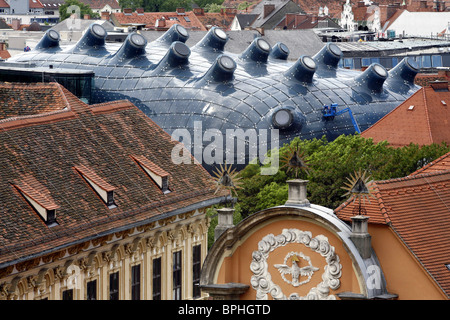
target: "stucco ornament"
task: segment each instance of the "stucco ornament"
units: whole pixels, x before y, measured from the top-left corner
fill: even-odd
[[[335,248],[329,244],[328,238],[323,235],[319,235],[313,238],[311,232],[294,229],[283,229],[281,234],[276,236],[272,234],[266,235],[258,244],[258,249],[252,253],[252,261],[249,267],[253,273],[251,280],[252,287],[257,291],[256,296],[256,300],[267,300],[269,292],[274,300],[296,299],[305,300],[319,300],[336,299],[336,296],[330,294],[330,289],[335,290],[339,288],[342,267],[339,257],[335,252]],[[326,261],[322,275],[322,281],[316,286],[311,289],[306,296],[301,296],[296,293],[292,293],[287,297],[282,291],[279,285],[275,284],[272,280],[271,274],[269,273],[267,260],[271,252],[290,243],[297,243],[305,246],[315,252],[319,253]],[[303,270],[311,273],[308,280],[298,281],[294,281],[294,275],[292,281],[286,281],[297,287],[304,283],[309,282],[313,272],[318,271],[318,268],[312,266],[309,262],[308,268]],[[285,259],[285,266],[289,258],[296,256],[308,261],[308,257],[302,253],[290,252]],[[275,265],[276,268],[280,267],[283,269],[282,265]],[[299,277],[302,276],[299,269]]]

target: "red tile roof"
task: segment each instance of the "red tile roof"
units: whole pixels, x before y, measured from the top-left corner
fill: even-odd
[[[0,0],[0,8],[10,8],[9,4],[4,0]]]
[[[164,17],[166,26],[162,29],[168,29],[174,24],[179,24],[188,30],[195,30],[206,31],[205,27],[199,20],[195,14],[191,11],[183,14],[179,14],[176,12],[146,12],[138,14],[137,12],[127,13],[112,13],[110,17],[113,21],[116,20],[119,24],[124,25],[141,24],[145,25],[145,28],[152,29],[156,29],[156,21]]]
[[[107,5],[108,5],[113,9],[121,9],[120,5],[117,0],[81,0],[82,3],[89,5],[90,8],[93,9],[102,9]]]
[[[191,206],[205,206],[208,202],[218,202],[224,194],[214,194],[217,184],[200,164],[174,164],[171,160],[172,149],[177,143],[166,133],[129,101],[125,100],[89,106],[58,85],[53,85],[54,91],[44,90],[50,97],[37,97],[42,101],[47,101],[46,106],[47,113],[37,107],[39,103],[20,101],[32,106],[32,111],[12,112],[13,118],[4,118],[0,124],[0,268],[53,250],[70,246],[77,242],[115,232],[119,228],[142,225]],[[27,192],[34,191],[36,199],[46,200],[48,205],[58,206],[56,218],[58,225],[49,227],[39,219],[17,190],[30,186]],[[171,175],[170,193],[164,195],[132,158],[134,154],[142,155],[156,166]],[[85,182],[74,166],[108,187],[114,187],[114,201],[117,207],[110,210]],[[36,85],[14,84],[17,95],[33,100],[33,95],[25,93],[28,89],[35,94]],[[9,98],[4,94],[0,99],[2,106]]]
[[[378,142],[387,140],[392,146],[397,147],[408,145],[411,143],[421,145],[419,146],[445,142],[450,145],[450,130],[448,130],[450,123],[450,93],[448,83],[435,83],[430,86],[421,88],[409,98],[361,134],[364,138],[373,138],[374,142]]]
[[[60,111],[69,106],[65,100],[63,92],[60,85],[56,83],[41,83],[29,84],[26,90],[20,90],[24,84],[0,82],[0,101],[2,101],[2,106],[0,109],[0,121],[7,118],[23,116],[37,115],[54,111]]]
[[[433,161],[421,168],[411,174],[412,175],[414,175],[426,173],[430,173],[442,171],[450,170],[450,152]]]
[[[450,272],[444,264],[450,264],[450,171],[442,171],[408,176],[403,178],[373,182],[375,199],[371,199],[370,205],[366,205],[364,215],[369,216],[369,223],[386,224],[396,233],[446,294],[450,297]],[[339,218],[346,221],[351,221],[350,217],[355,215],[354,211],[355,203],[347,201],[340,206],[334,211]]]
[[[33,8],[35,9],[40,8],[44,8],[43,4],[38,0],[29,0],[29,8]]]

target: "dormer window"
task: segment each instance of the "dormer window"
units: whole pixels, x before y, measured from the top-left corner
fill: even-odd
[[[165,194],[170,193],[169,184],[169,174],[164,170],[149,160],[142,156],[131,156],[147,174],[155,183],[161,190]]]
[[[44,222],[47,226],[52,227],[58,225],[56,218],[56,211],[59,207],[50,197],[45,195],[37,190],[31,187],[28,184],[24,183],[19,185],[13,185],[20,193],[26,201],[34,210]]]
[[[99,176],[92,170],[82,165],[79,165],[74,167],[77,171],[103,201],[107,206],[110,209],[116,208],[117,206],[114,201],[114,191],[116,188],[107,182]]]

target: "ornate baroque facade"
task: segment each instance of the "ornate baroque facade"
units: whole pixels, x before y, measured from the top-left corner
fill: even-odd
[[[153,263],[156,259],[161,259],[161,288],[160,295],[161,299],[173,299],[173,257],[175,252],[181,252],[182,258],[182,276],[181,299],[200,298],[194,297],[193,258],[193,247],[200,246],[201,250],[201,262],[206,255],[208,223],[204,210],[196,210],[145,225],[91,240],[45,256],[21,262],[0,270],[0,300],[30,300],[37,299],[62,300],[66,296],[72,296],[74,300],[85,300],[89,298],[88,283],[95,283],[96,299],[103,300],[108,300],[113,292],[110,283],[110,275],[118,272],[118,299],[123,300],[132,300],[133,289],[132,267],[140,266],[140,275],[138,281],[140,299],[152,300],[154,292],[153,279],[154,274]]]

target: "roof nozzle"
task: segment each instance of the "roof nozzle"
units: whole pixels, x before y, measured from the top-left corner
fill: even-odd
[[[143,55],[146,53],[145,49],[147,44],[147,40],[141,35],[137,33],[132,33],[128,35],[122,46],[119,49],[114,56],[113,59],[117,59],[121,61]]]
[[[410,85],[414,85],[414,81],[415,77],[419,71],[420,69],[418,65],[414,59],[410,57],[406,57],[400,61],[396,66],[389,71],[389,76],[390,80],[391,78],[395,79],[396,78],[406,82]]]
[[[230,57],[222,54],[217,58],[213,64],[205,74],[202,78],[206,80],[211,80],[217,82],[227,82],[233,79],[234,72],[237,66],[236,62]]]
[[[81,38],[76,45],[76,48],[79,49],[96,48],[104,46],[107,33],[104,27],[96,23],[94,23],[89,26],[87,30]]]
[[[283,60],[287,60],[288,57],[290,52],[289,48],[283,43],[279,42],[278,42],[271,48],[270,55],[269,55],[271,58]]]
[[[388,73],[386,69],[380,64],[376,63],[372,63],[363,73],[355,78],[355,83],[359,86],[365,87],[375,93],[381,93],[383,89],[383,84],[388,77]]]
[[[209,48],[213,50],[214,51],[223,51],[226,43],[227,43],[228,39],[228,35],[221,29],[217,27],[212,27],[208,32],[195,46],[195,48]]]
[[[245,61],[251,61],[263,63],[267,62],[267,60],[271,50],[271,47],[267,41],[263,39],[258,37],[258,38],[254,39],[252,43],[249,46],[240,56],[241,59]]]
[[[171,69],[187,65],[190,61],[188,59],[191,53],[191,52],[188,46],[182,42],[178,41],[174,41],[171,45],[169,49],[165,55],[158,64],[155,71],[164,71],[167,69]]]
[[[164,43],[168,45],[170,45],[174,42],[176,41],[184,43],[188,40],[189,36],[189,35],[186,29],[182,26],[178,24],[174,24],[173,26],[168,29],[163,35],[156,40],[158,42]]]
[[[312,80],[317,67],[316,63],[311,57],[307,56],[302,56],[285,72],[284,76],[290,79],[294,78],[299,81],[305,83],[312,83]]]
[[[34,49],[37,50],[45,50],[51,48],[59,48],[60,35],[57,31],[50,29],[45,32],[45,33]]]
[[[332,43],[329,43],[323,47],[320,51],[313,56],[313,58],[316,62],[319,69],[331,70],[335,70],[338,66],[338,64],[343,55],[342,51],[337,45]]]

